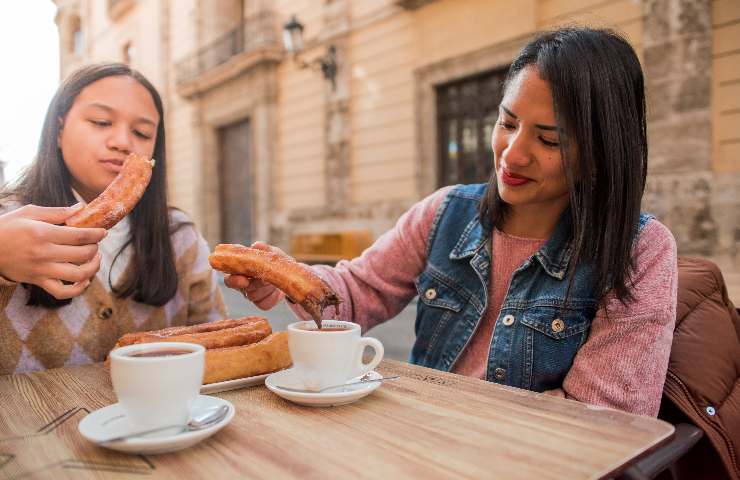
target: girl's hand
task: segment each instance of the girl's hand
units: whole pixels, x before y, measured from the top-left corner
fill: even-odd
[[[61,226],[67,218],[79,211],[83,205],[79,204],[72,207],[42,207],[34,205],[28,205],[0,216],[0,244],[3,248],[0,252],[0,276],[12,281],[38,285],[59,300],[79,296],[87,287],[100,266],[100,259],[97,245],[107,234],[106,230],[99,228],[80,228]]]
[[[263,310],[268,310],[274,307],[284,296],[282,292],[272,285],[264,282],[261,280],[239,275],[226,275],[224,281],[226,286],[238,290],[258,307]],[[287,256],[283,251],[276,247],[271,246],[261,242],[256,242],[250,246],[253,248],[272,251]]]

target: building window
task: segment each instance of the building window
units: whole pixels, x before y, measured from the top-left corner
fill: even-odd
[[[84,39],[81,27],[81,21],[79,16],[73,16],[70,21],[70,32],[71,32],[69,48],[69,52],[78,55],[82,55],[84,48]]]
[[[130,64],[135,55],[135,48],[130,40],[124,44],[122,48],[121,53],[122,62],[126,64]]]
[[[442,85],[436,88],[437,99],[438,127],[440,146],[439,173],[439,186],[457,184],[480,183],[488,181],[493,167],[493,155],[491,143],[491,135],[498,116],[498,109],[503,93],[502,89],[507,69],[500,69]]]

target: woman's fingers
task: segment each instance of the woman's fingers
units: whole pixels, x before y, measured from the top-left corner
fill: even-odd
[[[273,287],[269,289],[265,289],[261,291],[255,292],[254,296],[248,294],[250,300],[252,300],[255,305],[264,310],[268,310],[275,306],[283,297],[283,293]]]
[[[287,254],[279,248],[265,243],[260,241],[255,241],[251,246],[251,248],[262,250],[270,251],[285,257],[292,258]]]
[[[260,241],[255,241],[251,246],[251,248],[253,248],[261,250],[271,250],[271,249],[270,245]]]
[[[247,277],[239,275],[225,275],[224,280],[225,285],[230,288],[238,290],[245,290],[250,284],[250,279]]]
[[[282,292],[272,285],[264,282],[262,280],[238,275],[226,275],[224,281],[228,287],[241,291],[250,301],[263,310],[269,310],[282,300],[284,296]],[[278,248],[267,244],[263,242],[257,241],[252,244],[251,248],[273,252],[282,256],[289,257],[285,252]]]
[[[239,275],[226,275],[224,278],[224,282],[227,287],[241,291],[246,295],[267,288],[272,289],[276,288],[271,285],[262,281],[262,280]]]
[[[245,292],[249,299],[256,303],[261,302],[267,299],[277,291],[277,289],[271,285],[265,285],[260,288],[247,289]]]
[[[268,310],[275,306],[282,298],[283,293],[273,286],[260,280],[239,275],[225,275],[224,282],[226,286],[239,291],[248,299],[260,308],[264,310]]]

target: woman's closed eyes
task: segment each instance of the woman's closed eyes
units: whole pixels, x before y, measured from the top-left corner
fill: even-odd
[[[541,143],[547,147],[554,148],[559,147],[560,145],[558,140],[550,140],[542,136],[537,137],[541,142]],[[499,120],[498,125],[504,129],[509,131],[513,131],[516,129],[516,125],[513,124],[504,120]]]

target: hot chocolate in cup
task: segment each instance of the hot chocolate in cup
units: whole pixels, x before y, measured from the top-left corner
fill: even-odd
[[[287,327],[289,348],[295,374],[303,383],[304,388],[311,390],[319,390],[326,387],[340,384],[373,370],[381,362],[384,352],[383,344],[378,340],[370,337],[362,337],[360,327],[357,323],[335,320],[322,320],[322,327],[320,331],[312,320],[292,323]],[[369,363],[363,363],[363,352],[368,345],[376,352]]]
[[[189,421],[193,405],[199,394],[203,379],[205,355],[205,347],[196,344],[179,342],[158,342],[131,345],[113,350],[110,355],[111,375],[114,390],[132,431],[147,430],[170,425],[184,425]]]

